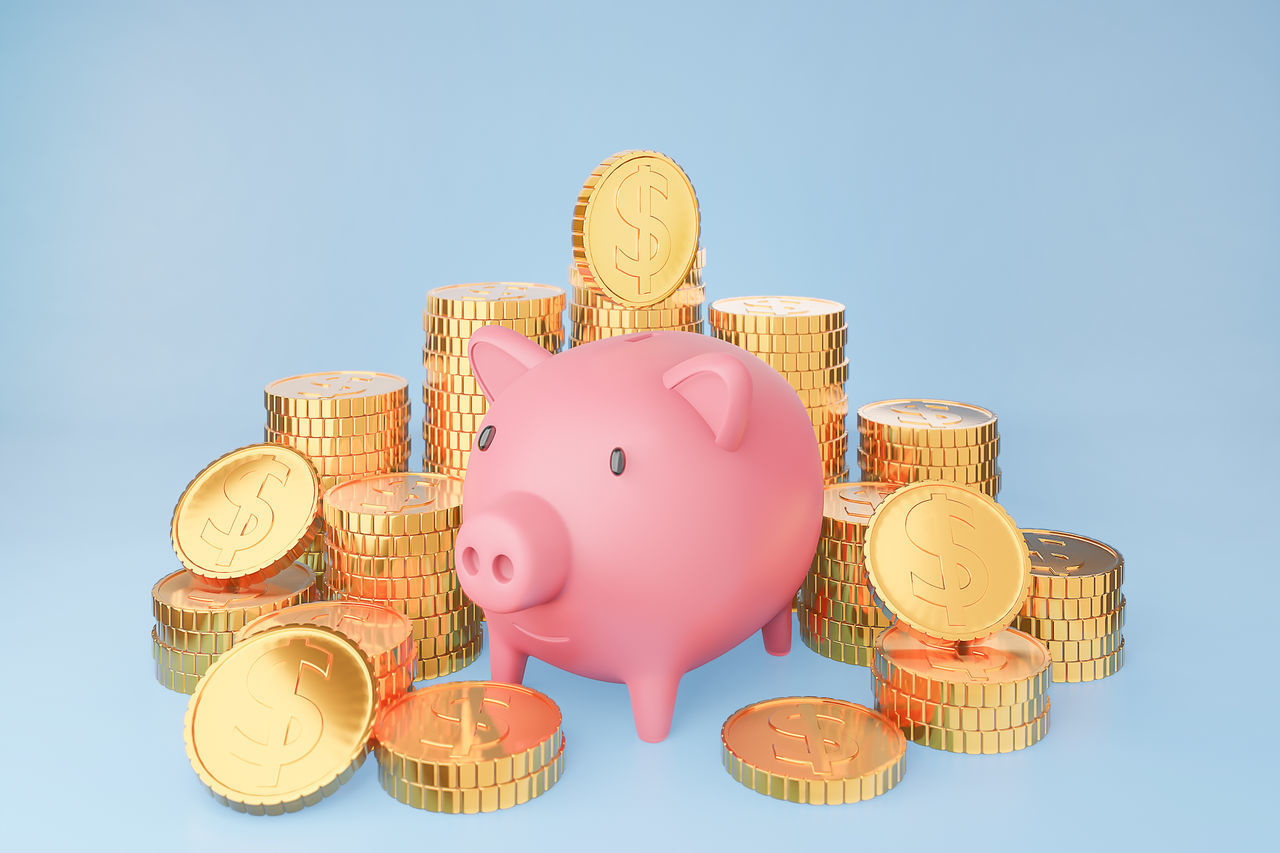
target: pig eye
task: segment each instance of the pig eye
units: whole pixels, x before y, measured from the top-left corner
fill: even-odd
[[[494,425],[486,425],[481,431],[478,437],[477,445],[481,451],[487,450],[492,443],[496,431]]]
[[[610,462],[610,469],[615,476],[621,475],[625,468],[626,461],[624,451],[620,448],[614,448],[611,453]]]

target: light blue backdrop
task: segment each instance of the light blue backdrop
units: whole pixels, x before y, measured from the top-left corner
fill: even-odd
[[[30,848],[80,839],[161,850],[420,849],[817,848],[1073,849],[1222,844],[1259,834],[1276,788],[1275,625],[1280,249],[1280,16],[1274,3],[579,4],[4,3],[0,8],[0,259],[4,466],[3,756],[4,836]],[[1127,667],[1113,680],[1054,688],[1050,737],[1019,755],[972,759],[910,747],[906,779],[892,794],[858,806],[816,809],[771,801],[735,784],[719,766],[718,727],[741,704],[776,695],[817,692],[870,702],[867,672],[799,651],[775,660],[754,640],[685,679],[671,739],[653,747],[634,738],[624,690],[531,665],[528,679],[563,705],[570,746],[565,780],[542,800],[499,815],[464,819],[415,812],[384,796],[370,767],[324,804],[284,819],[249,819],[214,803],[189,770],[180,735],[185,698],[159,688],[150,672],[148,588],[176,564],[166,536],[172,504],[190,477],[214,456],[261,436],[261,386],[288,373],[341,368],[389,370],[419,381],[424,291],[445,282],[502,279],[565,282],[571,208],[582,180],[603,157],[630,146],[662,149],[685,166],[702,200],[709,294],[806,293],[849,303],[853,402],[922,394],[983,403],[1000,413],[1006,507],[1021,524],[1079,531],[1114,544],[1127,556]]]

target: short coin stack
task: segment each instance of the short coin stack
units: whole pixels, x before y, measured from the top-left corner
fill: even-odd
[[[867,525],[864,558],[867,576],[878,602],[894,616],[894,624],[875,639],[871,676],[878,709],[900,726],[908,740],[937,749],[973,754],[990,754],[1022,749],[1039,741],[1048,732],[1050,665],[1048,650],[1035,637],[1007,626],[1026,600],[1031,567],[1021,531],[992,498],[968,486],[945,481],[926,481],[900,487],[880,502]]]
[[[311,544],[320,507],[320,486],[314,469],[306,457],[291,448],[263,444],[239,448],[213,461],[195,476],[178,499],[171,522],[172,545],[184,568],[160,579],[151,590],[156,625],[151,637],[157,678],[167,688],[190,694],[213,663],[234,645],[236,631],[264,613],[311,600],[314,590],[314,575],[306,564],[296,560]]]
[[[518,685],[465,681],[432,685],[400,699],[382,712],[373,732],[381,786],[396,800],[419,809],[452,814],[489,812],[522,804],[547,792],[559,779],[563,771],[565,740],[561,729],[562,715],[557,705],[542,693]]]
[[[562,288],[538,284],[500,282],[442,286],[427,292],[428,304],[422,318],[426,337],[423,354],[426,377],[422,390],[426,413],[423,423],[423,470],[462,479],[480,422],[487,411],[487,402],[469,366],[468,347],[472,332],[485,325],[501,325],[525,335],[553,354],[559,352],[564,342],[563,314],[567,295]]]
[[[699,245],[700,225],[697,197],[685,172],[671,158],[653,151],[625,151],[605,160],[588,176],[575,206],[572,225],[573,262],[569,270],[573,296],[570,306],[571,346],[640,331],[663,330],[702,332],[702,306],[706,298],[701,275],[704,257]]]
[[[858,458],[863,480],[908,483],[926,480],[941,480],[969,485],[995,498],[1000,489],[1000,470],[996,462],[1000,444],[995,414],[982,407],[947,401],[923,399],[901,399],[876,402],[862,406],[857,413],[860,442]]]
[[[407,380],[394,375],[357,371],[338,371],[288,377],[268,384],[264,396],[266,410],[265,441],[295,448],[312,460],[325,490],[356,475],[404,471],[407,467],[410,449],[408,426],[410,414]],[[302,556],[313,567],[318,585],[324,569],[320,558],[321,536],[317,534],[313,547]]]
[[[710,308],[711,333],[752,353],[780,372],[792,385],[808,410],[820,446],[825,482],[832,483],[845,480],[848,474],[846,417],[848,412],[846,385],[850,367],[846,357],[847,329],[844,304],[829,300],[804,297],[758,296],[717,299]]]
[[[888,616],[876,605],[863,562],[867,524],[875,508],[897,488],[896,484],[858,482],[829,485],[825,488],[822,531],[813,565],[801,588],[797,603],[800,638],[804,644],[820,655],[849,664],[870,666],[876,637],[892,623]]]
[[[276,627],[286,625],[317,625],[337,631],[355,643],[371,663],[380,704],[388,704],[410,690],[416,673],[416,652],[411,621],[402,614],[386,606],[352,601],[319,601],[284,608],[261,616],[246,625],[236,636],[237,643]]]
[[[461,481],[433,474],[403,473],[354,478],[326,492],[325,502],[326,592],[341,600],[387,605],[410,619],[416,650],[416,680],[438,677],[461,669],[475,661],[482,645],[481,611],[463,593],[455,570],[453,549],[456,532],[461,523]]]
[[[1074,534],[1042,530],[1022,530],[1030,556],[1032,581],[1030,594],[1013,622],[1014,626],[1036,637],[1047,645],[1052,661],[1052,677],[1055,682],[1086,682],[1110,676],[1123,667],[1125,602],[1122,592],[1124,562],[1118,551],[1098,541]]]

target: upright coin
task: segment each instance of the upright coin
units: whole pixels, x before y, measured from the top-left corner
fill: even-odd
[[[673,160],[657,152],[629,150],[609,158],[592,173],[581,192],[573,223],[573,253],[584,278],[604,289],[610,298],[629,306],[651,305],[668,297],[685,281],[696,258],[699,240],[699,212],[695,192],[686,174]]]
[[[869,581],[884,605],[901,621],[926,636],[951,641],[973,640],[1007,627],[1028,593],[1030,564],[1020,529],[994,500],[966,486],[950,482],[926,481],[899,488],[876,508],[869,523],[864,558]]]
[[[722,728],[722,761],[731,776],[757,792],[790,802],[816,804],[841,804],[862,801],[886,792],[899,783],[904,771],[906,741],[901,731],[887,719],[866,707],[836,699],[813,697],[794,697],[769,700],[750,705],[729,716]]]
[[[235,809],[256,814],[280,814],[314,804],[346,782],[364,760],[378,702],[376,681],[368,659],[349,639],[330,629],[313,626],[282,626],[248,638],[220,657],[200,681],[187,709],[184,734],[188,755],[196,772],[218,800]]]
[[[262,444],[237,449],[215,460],[191,481],[176,504],[170,528],[173,546],[181,562],[193,573],[209,579],[226,581],[258,575],[267,576],[292,563],[306,549],[315,535],[314,522],[319,514],[322,490],[319,476],[308,458],[294,449],[278,445]]]

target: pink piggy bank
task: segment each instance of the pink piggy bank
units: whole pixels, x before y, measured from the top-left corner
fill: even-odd
[[[679,681],[684,673],[714,659],[760,629],[768,653],[785,655],[791,644],[791,602],[811,562],[820,532],[823,488],[819,448],[806,410],[786,380],[762,361],[726,342],[697,334],[661,331],[605,339],[554,356],[506,327],[489,326],[474,332],[469,345],[470,364],[490,404],[470,456],[464,491],[464,520],[454,550],[462,589],[487,613],[492,679],[520,684],[530,654],[577,675],[627,684],[638,734],[644,741],[661,742],[670,730]]]

